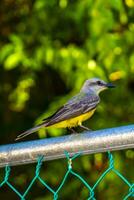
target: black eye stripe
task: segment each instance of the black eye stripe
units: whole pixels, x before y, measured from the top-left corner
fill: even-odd
[[[92,86],[96,85],[96,82],[92,82],[91,81],[90,86]]]
[[[98,86],[103,86],[104,85],[101,81],[97,81],[96,82],[92,82],[91,81],[90,86],[100,85]]]
[[[97,84],[100,85],[102,84],[101,81],[97,81]]]
[[[97,81],[97,84],[101,86],[105,85],[100,81]]]

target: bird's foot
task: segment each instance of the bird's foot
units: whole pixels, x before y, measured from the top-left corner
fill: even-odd
[[[69,131],[71,131],[71,133],[76,134],[77,133],[74,128],[68,128]]]
[[[89,131],[93,131],[87,127],[83,126],[84,125],[79,125],[79,127],[81,127],[83,129]]]

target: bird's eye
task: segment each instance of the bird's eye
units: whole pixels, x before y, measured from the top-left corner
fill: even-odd
[[[97,84],[100,85],[101,85],[101,81],[97,81]]]

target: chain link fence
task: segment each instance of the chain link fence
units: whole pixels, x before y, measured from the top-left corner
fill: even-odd
[[[86,187],[89,192],[88,200],[95,200],[95,190],[100,183],[105,179],[106,175],[112,172],[118,176],[128,187],[128,191],[126,195],[121,199],[126,200],[130,198],[134,198],[134,184],[127,180],[127,178],[115,168],[113,155],[109,150],[133,148],[134,146],[134,127],[132,124],[131,126],[121,127],[92,132],[94,133],[85,133],[77,135],[66,136],[57,138],[46,139],[42,140],[26,142],[22,142],[17,144],[4,145],[0,147],[0,165],[1,167],[5,166],[5,173],[3,181],[0,184],[0,189],[5,185],[15,192],[18,197],[22,200],[26,200],[28,193],[37,179],[53,196],[53,199],[56,200],[58,199],[59,193],[62,189],[69,175],[73,176],[80,181]],[[104,152],[104,150],[108,152],[109,165],[107,169],[106,169],[92,186],[77,172],[73,169],[72,164],[77,157],[81,156],[81,154],[86,154],[100,152]],[[42,162],[46,160],[51,160],[56,159],[65,157],[67,161],[67,170],[62,180],[57,189],[54,190],[46,181],[41,178],[40,173]],[[10,174],[12,167],[10,166],[27,163],[31,163],[33,162],[37,162],[35,171],[35,175],[30,183],[24,192],[22,194],[9,180]]]

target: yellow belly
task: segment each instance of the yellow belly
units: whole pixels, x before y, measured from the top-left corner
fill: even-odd
[[[77,117],[65,120],[57,123],[47,127],[58,128],[67,128],[68,127],[69,128],[77,126],[82,124],[82,122],[86,120],[92,116],[94,114],[95,110],[95,109],[92,110],[89,112],[81,115]]]

